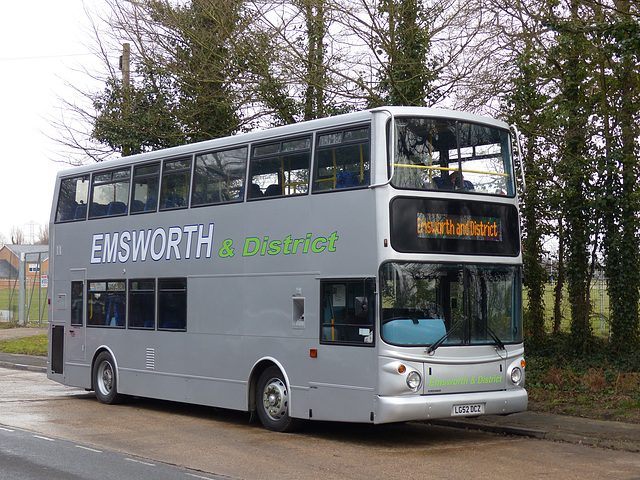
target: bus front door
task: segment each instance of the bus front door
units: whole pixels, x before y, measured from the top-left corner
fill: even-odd
[[[321,281],[321,339],[312,380],[310,384],[310,415],[313,419],[326,420],[372,422],[374,391],[377,379],[377,362],[374,325],[375,313],[375,284],[371,278],[347,280],[342,279]]]

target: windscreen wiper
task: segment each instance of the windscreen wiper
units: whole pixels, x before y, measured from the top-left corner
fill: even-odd
[[[495,332],[487,325],[486,326],[486,331],[489,335],[494,341],[498,348],[502,350],[506,350],[504,344]]]
[[[447,332],[429,347],[426,351],[427,355],[432,355],[439,346],[443,344],[453,330],[454,330],[461,324],[465,317],[461,317]]]
[[[488,324],[488,322],[483,322],[481,318],[473,315],[473,319],[479,327],[483,329],[486,335],[490,336],[496,346],[501,350],[506,350],[505,346],[503,342],[495,332],[491,328]]]

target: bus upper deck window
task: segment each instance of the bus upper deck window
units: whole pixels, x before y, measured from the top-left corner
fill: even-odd
[[[91,190],[91,203],[89,209],[89,218],[126,214],[128,208],[130,176],[130,168],[122,169],[94,174]]]
[[[192,195],[192,206],[203,205],[209,205],[226,202],[241,201],[246,171],[248,147],[242,147],[224,151],[204,153],[196,156],[194,176],[194,185]]]
[[[134,167],[133,187],[132,192],[131,213],[154,212],[157,210],[158,198],[158,192],[160,165],[159,162],[154,164],[144,165]]]
[[[181,208],[186,208],[188,203],[191,171],[191,158],[184,158],[177,160],[169,160],[164,162],[162,177],[162,182],[160,202],[160,210],[165,210]]]
[[[56,214],[56,222],[62,222],[80,220],[85,220],[87,213],[87,201],[89,189],[89,175],[82,175],[84,176],[70,178],[62,180],[60,186],[60,190]]]
[[[503,129],[467,122],[436,118],[407,117],[396,119],[396,144],[392,183],[396,188],[420,190],[437,190],[514,196],[514,189],[512,174],[513,170],[509,132]]]
[[[370,175],[370,153],[369,126],[317,135],[316,163],[313,188],[314,192],[318,192],[349,188],[361,188],[369,185]]]
[[[256,146],[253,150],[250,165],[250,177],[251,185],[248,190],[248,198],[253,199],[304,194],[308,193],[310,163],[311,155],[311,137],[303,137]]]

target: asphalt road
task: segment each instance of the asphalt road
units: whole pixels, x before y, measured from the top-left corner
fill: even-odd
[[[4,480],[40,480],[44,479],[67,480],[94,480],[98,478],[108,480],[134,479],[139,480],[191,480],[195,479],[216,480],[224,480],[224,477],[209,475],[194,471],[124,454],[45,436],[32,432],[15,428],[0,427],[0,477]]]
[[[508,478],[529,479],[575,479],[608,478],[625,480],[640,479],[640,454],[529,438],[508,436],[418,423],[379,426],[313,422],[297,434],[280,434],[267,431],[258,425],[250,424],[245,414],[218,409],[141,399],[119,406],[108,406],[97,403],[93,394],[51,382],[41,373],[0,368],[0,427],[18,428],[56,439],[71,441],[94,449],[117,452],[150,463],[159,462],[210,475],[226,476],[235,479],[416,479],[485,479]],[[0,479],[4,464],[0,460]],[[98,475],[93,478],[108,478]]]

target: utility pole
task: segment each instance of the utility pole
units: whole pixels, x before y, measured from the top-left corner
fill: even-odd
[[[20,325],[26,326],[27,322],[25,315],[25,301],[26,279],[26,256],[24,252],[20,252],[19,271],[19,314],[18,321]]]
[[[123,79],[123,83],[126,89],[128,89],[130,85],[130,43],[123,43],[123,53],[120,59],[120,70],[122,71]]]
[[[130,102],[130,43],[123,43],[123,53],[120,59],[120,70],[122,71],[123,81],[123,101],[122,110],[124,119],[128,117]],[[131,154],[131,149],[129,145],[123,144],[122,147],[122,156],[128,156]]]

